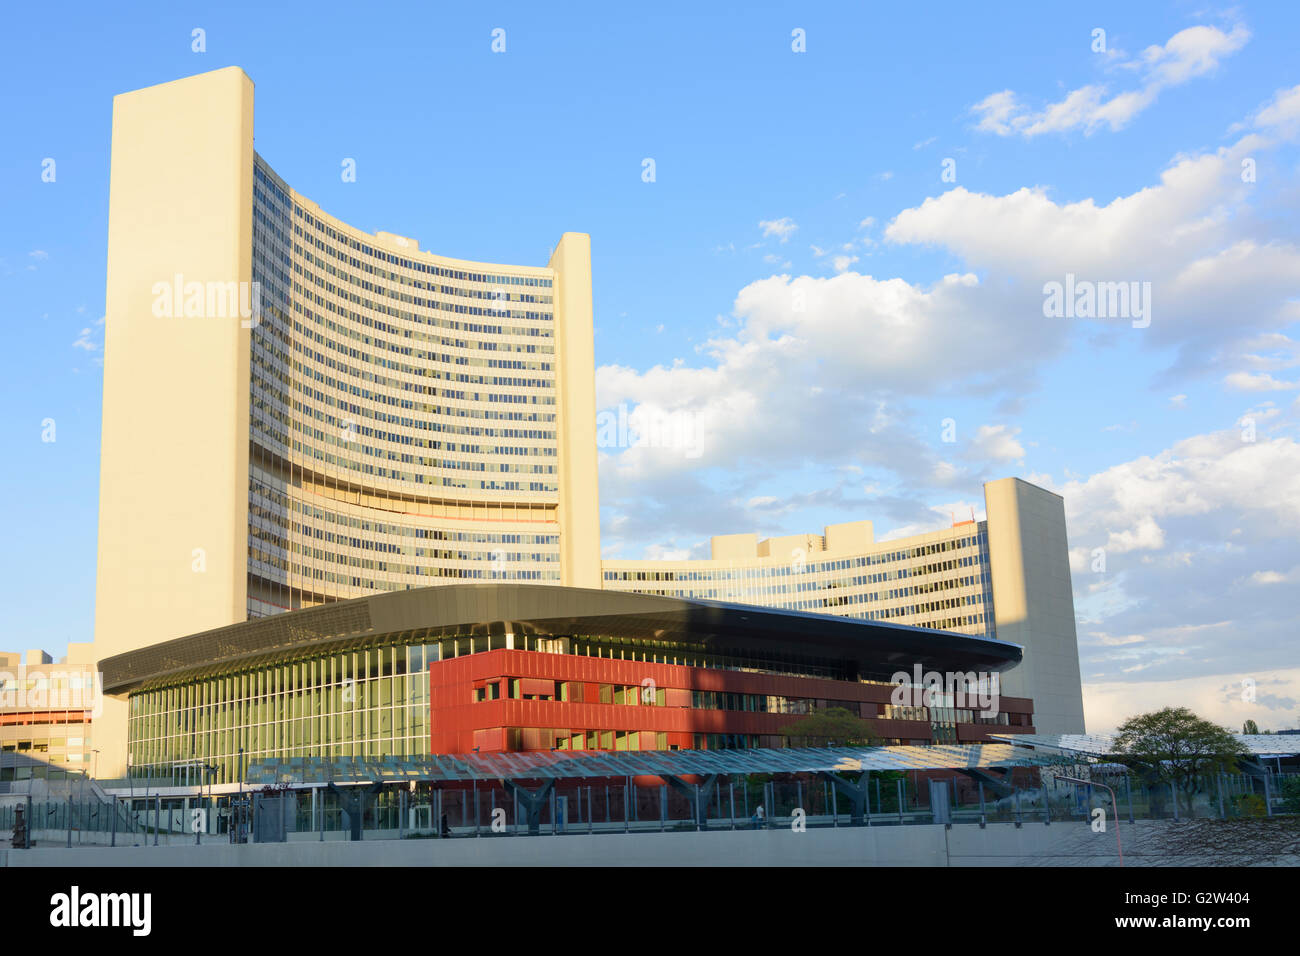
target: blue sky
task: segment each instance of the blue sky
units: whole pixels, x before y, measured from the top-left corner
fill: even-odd
[[[1090,730],[1147,705],[1187,703],[1226,722],[1300,723],[1298,409],[1297,141],[1300,11],[1287,4],[1222,6],[1175,2],[1044,9],[1043,5],[684,4],[551,6],[313,5],[306,16],[256,4],[9,7],[0,37],[0,103],[8,136],[0,155],[0,291],[9,347],[3,351],[5,527],[17,545],[0,552],[6,616],[0,647],[50,649],[92,637],[111,102],[115,93],[238,64],[256,83],[256,148],[296,189],[355,226],[415,236],[427,250],[463,258],[543,265],[562,231],[592,234],[600,402],[694,416],[703,436],[696,455],[652,448],[602,449],[602,540],[607,556],[704,555],[711,533],[818,531],[825,523],[871,517],[880,536],[942,526],[952,511],[982,507],[981,482],[1014,473],[1066,495]],[[1043,317],[1042,284],[1070,273],[1096,281],[1152,282],[1152,323]],[[341,182],[342,159],[356,159],[357,182]],[[505,29],[506,52],[492,53],[492,29]],[[206,53],[191,51],[193,29],[205,30]],[[55,420],[56,442],[40,441],[44,419]],[[955,422],[957,442],[941,441],[942,420]],[[43,159],[55,159],[55,182],[41,181]],[[1244,679],[1256,681],[1256,700],[1239,700]],[[792,30],[805,31],[806,52],[792,51]],[[1243,416],[1256,422],[1254,441],[1242,441]],[[789,314],[795,289],[807,311]]]

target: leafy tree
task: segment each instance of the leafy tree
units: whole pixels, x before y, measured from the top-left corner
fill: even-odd
[[[778,734],[786,738],[790,746],[824,747],[831,746],[877,746],[881,741],[874,735],[870,723],[845,708],[831,707],[820,711],[816,711],[778,730]]]
[[[1289,813],[1300,813],[1300,776],[1290,776],[1282,779],[1281,784],[1281,790],[1283,809]]]
[[[1252,719],[1248,719],[1243,724],[1242,733],[1248,735],[1258,735],[1260,732],[1257,723]]]
[[[1131,717],[1121,725],[1115,743],[1116,756],[1150,783],[1171,784],[1188,795],[1196,791],[1201,775],[1234,771],[1237,759],[1249,755],[1248,749],[1227,730],[1200,718],[1188,709],[1168,707],[1156,712]]]

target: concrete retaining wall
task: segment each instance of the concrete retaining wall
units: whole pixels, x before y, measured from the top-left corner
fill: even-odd
[[[798,833],[789,830],[685,832],[404,840],[349,842],[298,842],[237,846],[224,844],[123,847],[112,848],[44,846],[29,850],[0,849],[0,866],[223,866],[730,866],[953,866],[976,865],[1019,866],[1113,866],[1118,864],[1114,831],[1099,835],[1080,823],[1044,824],[989,824],[986,829],[968,825],[819,829]],[[1206,865],[1241,862],[1269,865],[1300,865],[1300,857],[1253,851],[1251,858],[1240,861],[1175,853],[1163,848],[1173,823],[1141,821],[1122,826],[1126,865]]]

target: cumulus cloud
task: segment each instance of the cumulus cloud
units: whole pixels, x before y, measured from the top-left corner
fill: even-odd
[[[798,227],[796,223],[787,216],[777,220],[765,220],[758,222],[764,237],[777,237],[781,243],[785,243],[797,231]]]
[[[1110,733],[1129,717],[1167,707],[1188,707],[1199,715],[1238,733],[1246,720],[1255,720],[1261,730],[1292,729],[1300,725],[1300,713],[1297,709],[1297,700],[1300,696],[1300,668],[1274,671],[1272,684],[1279,693],[1257,693],[1252,701],[1243,695],[1244,681],[1257,679],[1259,674],[1231,669],[1224,674],[1195,677],[1178,680],[1085,681],[1083,694],[1086,724],[1089,732]],[[1233,678],[1225,683],[1227,674]]]
[[[1161,174],[1159,183],[1101,205],[1091,198],[1070,202],[1055,202],[1044,187],[1025,187],[1003,196],[977,193],[958,187],[899,213],[884,230],[887,243],[939,246],[960,257],[971,272],[989,271],[1037,292],[1048,282],[1064,282],[1068,275],[1090,282],[1150,283],[1149,326],[1140,331],[1150,345],[1176,348],[1175,372],[1238,371],[1226,362],[1230,354],[1241,351],[1240,341],[1282,327],[1300,317],[1300,251],[1290,241],[1259,236],[1249,210],[1250,197],[1239,175],[1241,158],[1265,145],[1255,133],[1212,153],[1180,156]],[[1030,310],[1034,305],[1025,298],[1017,307]]]
[[[1213,72],[1222,61],[1242,48],[1250,38],[1250,31],[1238,23],[1228,34],[1212,26],[1199,25],[1182,30],[1162,45],[1151,45],[1135,60],[1113,57],[1107,61],[1112,67],[1139,75],[1138,87],[1109,96],[1106,85],[1090,84],[1071,91],[1058,101],[1036,110],[1024,104],[1014,91],[1004,90],[990,94],[971,108],[978,120],[976,128],[1003,136],[1017,135],[1028,138],[1044,134],[1081,129],[1088,135],[1105,126],[1114,131],[1122,128],[1156,101],[1161,91]]]
[[[1247,442],[1236,429],[1191,436],[1154,455],[1136,458],[1082,479],[1048,485],[1065,497],[1083,674],[1086,686],[1114,687],[1133,680],[1181,681],[1199,676],[1243,671],[1257,677],[1268,675],[1289,660],[1278,650],[1289,647],[1300,617],[1287,584],[1300,575],[1296,542],[1300,537],[1300,444],[1284,433],[1295,425],[1275,414],[1275,433]],[[1089,728],[1097,729],[1089,709]]]
[[[1270,101],[1263,106],[1252,118],[1253,126],[1289,139],[1300,133],[1300,85],[1287,89],[1279,90]]]
[[[1020,433],[1021,428],[1004,425],[981,425],[971,442],[970,453],[977,457],[997,462],[1006,462],[1024,458],[1025,450],[1015,436]]]
[[[1235,372],[1225,377],[1224,384],[1230,388],[1239,391],[1269,391],[1290,390],[1300,388],[1300,382],[1281,381],[1266,373]]]
[[[1253,572],[1249,579],[1250,583],[1257,585],[1300,584],[1300,564],[1285,572],[1281,572],[1270,570]]]

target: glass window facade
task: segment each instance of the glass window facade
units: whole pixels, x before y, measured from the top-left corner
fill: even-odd
[[[251,330],[248,586],[247,616],[257,617],[338,599],[467,579],[559,583],[560,567],[556,361],[552,270],[505,266],[473,268],[415,252],[405,255],[327,215],[289,188],[258,155],[255,160],[252,276],[262,310]]]
[[[216,767],[214,784],[239,781],[241,749],[244,766],[251,759],[321,756],[341,757],[424,756],[429,750],[427,665],[441,655],[443,642],[424,645],[390,643],[324,654],[281,664],[141,687],[130,695],[128,732],[131,775],[142,777],[170,777],[174,766],[198,762]],[[455,639],[448,650],[455,652]]]
[[[603,561],[603,586],[607,589],[750,604],[925,627],[996,638],[986,521],[956,528],[938,540],[889,542],[857,555],[822,556],[815,552],[799,561],[759,557],[747,563],[689,562],[693,567],[674,562]]]

